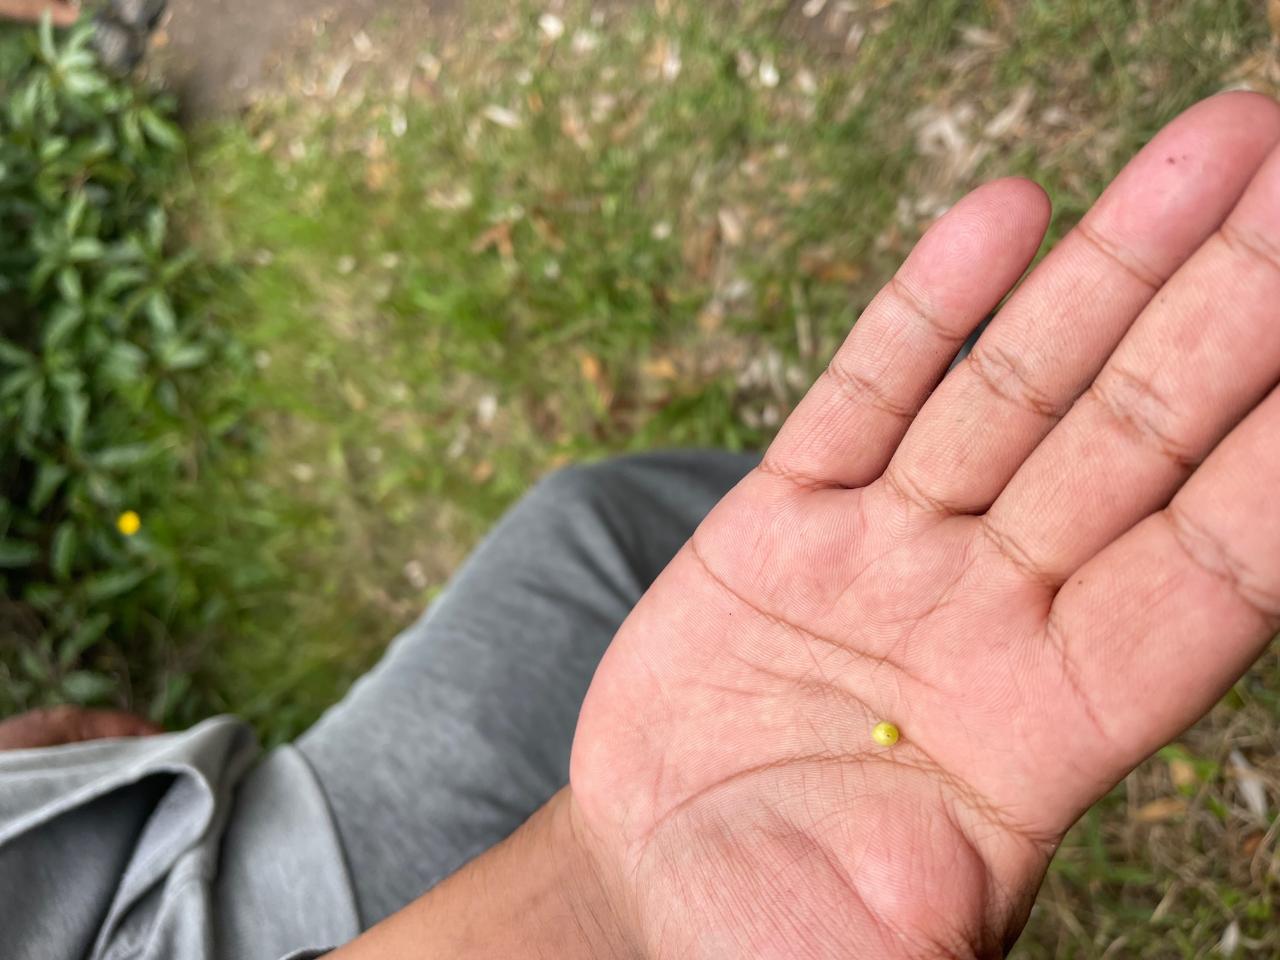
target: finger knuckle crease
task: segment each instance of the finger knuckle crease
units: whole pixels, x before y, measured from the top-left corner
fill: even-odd
[[[873,407],[901,420],[912,420],[919,411],[914,407],[898,402],[888,395],[880,384],[872,378],[843,366],[833,359],[826,369],[826,373],[849,400],[868,403]]]
[[[942,316],[938,310],[907,285],[897,274],[890,277],[890,290],[906,307],[913,314],[943,343],[958,347],[969,338],[969,330],[949,330],[942,323]]]
[[[958,332],[947,329],[943,324],[939,313],[936,308],[926,302],[923,297],[910,288],[896,273],[889,281],[889,287],[892,293],[944,343],[962,344],[968,335],[967,331]]]
[[[773,457],[767,455],[756,467],[758,473],[780,479],[800,489],[809,490],[821,489],[832,486],[832,483],[786,466]]]
[[[980,342],[969,355],[966,361],[971,371],[984,386],[998,397],[1048,420],[1056,421],[1066,413],[1064,409],[1033,384],[1032,379],[1013,356],[998,346],[985,346]]]
[[[1251,231],[1247,232],[1231,224],[1223,224],[1219,231],[1221,238],[1230,249],[1249,258],[1254,259],[1280,273],[1280,248],[1256,232]]]
[[[1002,532],[987,518],[983,518],[979,528],[998,555],[1033,582],[1056,588],[1061,579],[1038,564],[1024,548]]]
[[[1159,289],[1164,280],[1157,271],[1151,269],[1126,252],[1085,221],[1077,225],[1076,230],[1083,240],[1114,264],[1144,285],[1154,290]]]
[[[965,512],[960,508],[943,499],[927,494],[917,482],[901,470],[890,469],[885,472],[884,481],[888,488],[902,501],[923,512],[951,515]]]
[[[1175,505],[1171,505],[1162,513],[1170,526],[1176,542],[1193,565],[1207,574],[1226,583],[1239,598],[1273,628],[1280,627],[1280,593],[1259,583],[1259,578],[1227,548],[1223,541]]]
[[[1096,379],[1090,389],[1090,395],[1115,424],[1151,447],[1186,473],[1198,465],[1200,458],[1190,446],[1176,439],[1177,427],[1180,418],[1176,410],[1147,379],[1117,368],[1113,369]]]

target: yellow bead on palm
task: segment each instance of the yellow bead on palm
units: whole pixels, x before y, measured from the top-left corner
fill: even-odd
[[[872,731],[872,737],[875,742],[881,746],[890,747],[896,744],[901,736],[899,730],[894,724],[887,721],[881,721],[875,725]]]

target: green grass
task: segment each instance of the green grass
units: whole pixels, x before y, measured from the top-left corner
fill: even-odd
[[[201,664],[180,692],[193,709],[240,711],[277,741],[309,724],[418,612],[492,520],[538,476],[562,463],[662,445],[760,446],[931,216],[983,178],[1017,172],[1041,181],[1055,201],[1054,237],[1063,233],[1135,148],[1181,108],[1257,71],[1268,41],[1260,4],[1241,0],[898,2],[856,5],[867,33],[855,55],[804,38],[781,3],[628,5],[594,26],[586,10],[573,6],[558,42],[538,30],[538,8],[469,3],[466,28],[416,44],[387,29],[344,75],[349,48],[335,43],[242,119],[203,132],[181,221],[196,246],[239,270],[240,289],[223,293],[256,372],[225,384],[256,416],[242,448],[200,479],[203,508],[164,518],[231,586],[227,630],[174,655]],[[1022,957],[1204,957],[1234,921],[1246,956],[1277,956],[1277,877],[1249,849],[1258,841],[1225,762],[1238,746],[1275,786],[1279,666],[1273,652],[1178,749],[1150,762],[1092,811],[1063,846],[1019,952]],[[919,130],[937,120],[960,132],[959,147],[934,151]],[[1002,131],[985,132],[1026,87],[1031,101]],[[1186,807],[1162,819],[1146,803],[1185,794]]]

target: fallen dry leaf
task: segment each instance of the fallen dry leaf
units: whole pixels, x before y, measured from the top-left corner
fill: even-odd
[[[679,42],[675,40],[669,40],[663,39],[660,44],[661,56],[659,63],[662,79],[671,82],[678,78],[682,69],[682,62]]]
[[[429,204],[436,209],[444,211],[457,211],[469,208],[473,202],[473,196],[468,187],[463,186],[446,189],[436,188],[430,191],[427,198]]]
[[[733,208],[726,207],[719,210],[717,218],[721,237],[728,246],[734,247],[740,245],[744,237],[745,230],[741,216]]]
[[[666,356],[649,358],[642,366],[643,373],[646,378],[653,380],[675,380],[678,376],[678,371],[675,364],[671,358]]]
[[[585,150],[591,148],[592,142],[583,122],[575,110],[571,109],[562,109],[561,118],[561,133],[580,149]]]
[[[1261,820],[1268,820],[1268,805],[1266,788],[1262,777],[1238,749],[1232,749],[1229,755],[1229,760],[1239,793],[1246,807],[1253,815]]]
[[[472,254],[482,253],[492,248],[496,248],[503,260],[509,262],[514,259],[514,249],[512,241],[512,226],[510,222],[505,221],[495,225],[484,232],[473,242],[471,249]]]
[[[824,251],[805,251],[800,254],[798,265],[803,274],[824,282],[842,284],[854,284],[863,278],[863,268],[857,263],[835,258]]]
[[[697,316],[697,325],[703,333],[714,333],[722,326],[724,318],[724,308],[719,302],[713,301],[703,308]]]
[[[484,460],[475,464],[471,471],[471,476],[474,481],[478,483],[484,483],[491,478],[494,472],[494,466],[490,461]]]
[[[1193,764],[1183,759],[1174,759],[1169,761],[1168,766],[1171,779],[1175,786],[1180,788],[1193,786],[1199,781]]]
[[[555,252],[562,252],[565,246],[564,241],[552,223],[541,215],[535,213],[530,216],[529,221],[540,240]]]
[[[581,377],[594,385],[599,385],[602,375],[602,366],[597,356],[583,350],[579,354],[579,365]]]
[[[583,379],[595,389],[602,407],[609,408],[613,403],[613,390],[602,364],[598,357],[588,351],[582,350],[578,355],[580,373]]]
[[[364,181],[367,188],[373,192],[380,192],[391,179],[396,165],[382,159],[370,160],[366,165],[364,173]]]
[[[490,105],[485,107],[482,113],[483,117],[496,125],[509,129],[518,129],[522,124],[519,115],[507,108],[497,105]]]
[[[1035,92],[1033,87],[1026,85],[1018,90],[1009,104],[986,124],[984,132],[987,137],[997,139],[1018,131],[1034,99]]]
[[[808,181],[800,180],[796,180],[783,185],[782,190],[783,194],[793,203],[799,203],[807,197],[811,189],[811,185]]]
[[[685,234],[682,246],[682,254],[684,262],[694,277],[700,281],[707,281],[711,276],[715,267],[718,249],[718,229],[713,223],[700,228],[696,227]]]
[[[1244,857],[1251,858],[1256,853],[1264,838],[1265,834],[1261,830],[1256,830],[1245,836],[1241,845],[1241,852]]]
[[[752,237],[757,240],[767,240],[775,236],[778,232],[780,224],[777,218],[765,216],[755,221],[752,227],[751,232]]]
[[[1182,816],[1186,811],[1186,802],[1184,798],[1167,797],[1151,801],[1141,806],[1135,813],[1133,818],[1138,822],[1145,823],[1153,823],[1164,822]]]
[[[554,41],[560,38],[565,32],[565,24],[561,18],[552,13],[548,12],[541,15],[538,20],[538,27],[545,37],[550,41]]]
[[[1223,933],[1216,947],[1216,952],[1225,957],[1229,958],[1235,955],[1240,945],[1241,933],[1238,921],[1232,919],[1224,929]]]

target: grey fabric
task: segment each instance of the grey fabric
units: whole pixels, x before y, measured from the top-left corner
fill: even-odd
[[[291,747],[276,751],[255,766],[260,752],[251,729],[236,719],[221,716],[182,733],[137,739],[103,740],[54,748],[0,752],[0,935],[4,957],[19,960],[170,958],[209,960],[277,957],[285,950],[343,942],[359,931],[354,904],[337,837],[320,788],[302,757]]]
[[[381,662],[298,741],[299,749],[309,758],[329,798],[351,870],[362,922],[369,925],[396,911],[511,832],[568,780],[568,757],[579,708],[598,661],[622,620],[708,511],[754,464],[757,458],[725,453],[687,451],[634,456],[563,470],[544,479],[497,525],[422,619],[396,639]]]
[[[730,454],[685,452],[634,457],[562,471],[545,480],[503,519],[421,621],[395,640],[382,662],[298,742],[262,757],[250,729],[232,717],[213,718],[181,734],[0,753],[0,955],[7,960],[305,960],[397,910],[511,831],[567,780],[569,748],[580,704],[599,658],[620,622],[707,511],[755,462]]]

